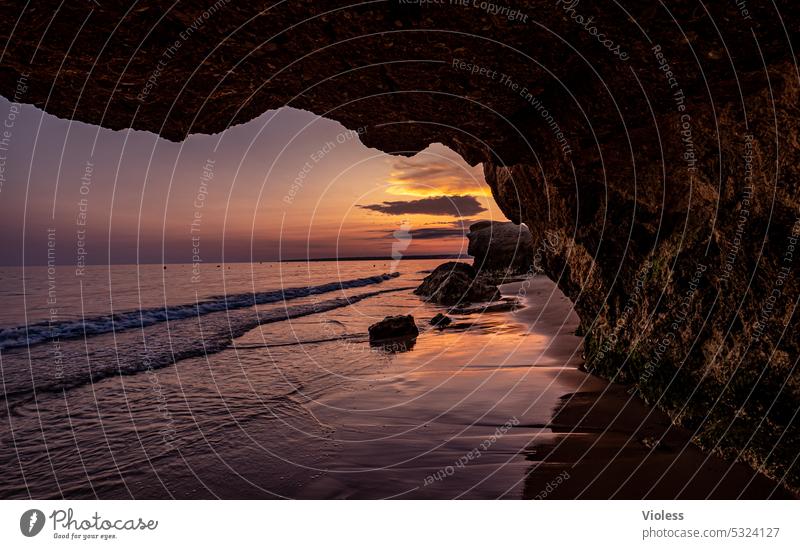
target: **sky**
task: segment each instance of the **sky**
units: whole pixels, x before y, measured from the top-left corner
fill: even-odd
[[[483,178],[481,166],[470,167],[456,153],[438,143],[410,158],[390,156],[362,145],[356,132],[308,112],[287,108],[267,112],[256,119],[213,136],[193,135],[181,143],[169,142],[145,131],[114,131],[54,117],[32,106],[13,104],[0,97],[0,115],[5,133],[0,144],[0,232],[3,250],[0,265],[47,264],[48,252],[57,264],[163,263],[266,261],[282,259],[387,256],[398,250],[407,255],[466,253],[465,228],[478,219],[504,220]]]

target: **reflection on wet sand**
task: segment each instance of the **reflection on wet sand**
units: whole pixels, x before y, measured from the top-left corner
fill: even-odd
[[[665,413],[647,407],[622,386],[606,384],[598,379],[595,389],[563,395],[550,424],[551,435],[538,437],[527,449],[527,459],[534,463],[526,474],[524,498],[651,499],[755,499],[792,497],[786,491],[745,465],[729,462],[702,452],[690,442],[690,432],[672,425]]]

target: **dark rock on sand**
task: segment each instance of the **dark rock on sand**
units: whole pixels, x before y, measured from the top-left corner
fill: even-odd
[[[400,315],[396,316],[387,316],[382,320],[368,327],[370,341],[379,341],[395,339],[404,339],[416,337],[419,332],[412,315]]]
[[[449,310],[450,314],[467,315],[481,313],[508,312],[517,310],[521,305],[520,301],[516,298],[504,298],[496,302],[484,305],[464,307],[454,307]]]
[[[497,271],[505,273],[525,273],[533,266],[533,249],[531,233],[527,227],[510,222],[481,221],[470,225],[467,237],[469,241],[468,254],[474,257],[473,266],[480,271]]]
[[[476,302],[490,301],[498,295],[498,290],[496,286],[486,284],[476,277],[475,269],[467,264],[458,262],[448,262],[437,267],[431,274],[426,277],[414,292],[417,295],[424,297],[427,301],[443,305],[453,305]]]
[[[437,313],[430,321],[430,324],[437,327],[444,328],[452,323],[452,319],[449,317],[441,313]]]

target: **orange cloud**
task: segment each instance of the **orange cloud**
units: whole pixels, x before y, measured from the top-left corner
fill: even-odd
[[[433,145],[411,158],[394,158],[388,179],[386,190],[387,194],[427,197],[453,195],[483,197],[491,197],[491,192],[484,180],[482,166],[471,167],[455,152],[442,145]]]

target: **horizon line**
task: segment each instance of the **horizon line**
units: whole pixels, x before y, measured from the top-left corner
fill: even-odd
[[[316,262],[351,261],[392,261],[396,259],[390,256],[348,256],[343,257],[301,258],[260,260],[210,261],[202,261],[198,264],[214,264],[221,265],[225,264],[284,263]],[[405,255],[398,260],[443,259],[473,259],[473,256],[465,254],[416,254],[414,255]],[[115,262],[107,263],[87,263],[86,267],[121,265],[195,265],[193,261],[177,261],[163,262],[144,261],[136,263]],[[12,264],[0,265],[0,268],[9,267],[47,267],[48,263],[29,263],[27,264]],[[54,267],[65,267],[74,266],[74,263],[55,263]]]

